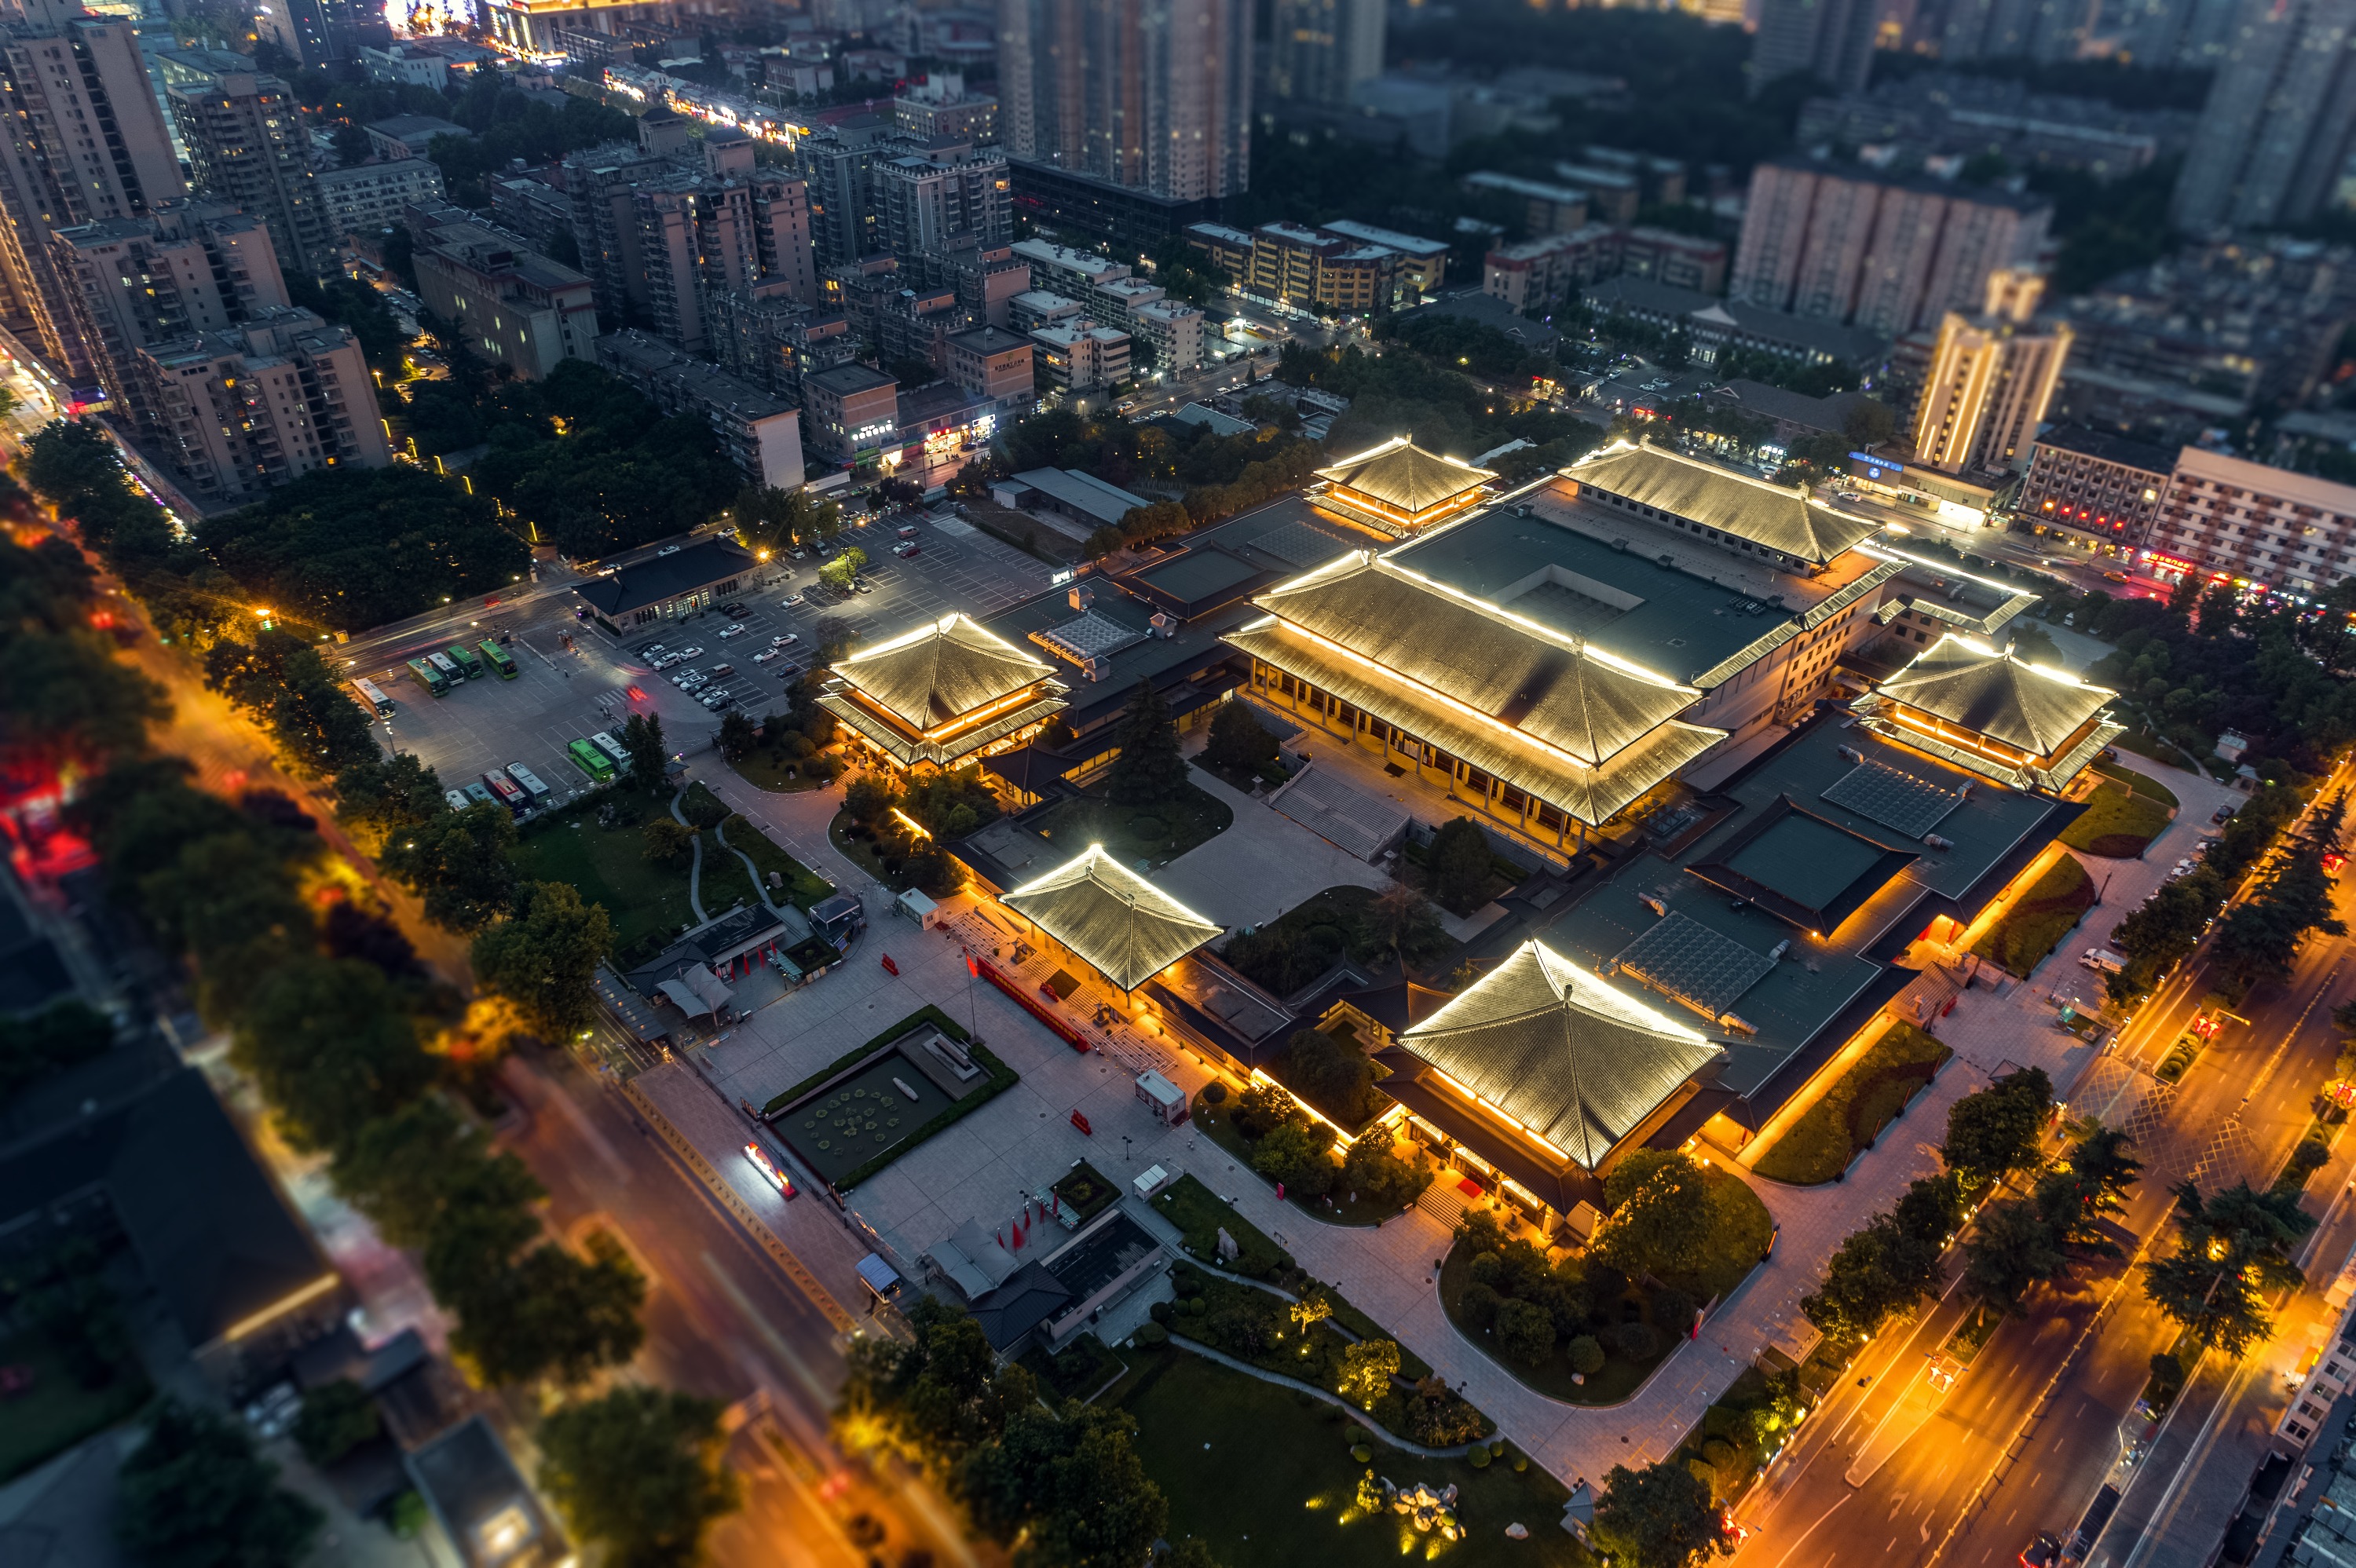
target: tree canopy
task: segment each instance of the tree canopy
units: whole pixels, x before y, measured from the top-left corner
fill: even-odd
[[[538,1478],[576,1537],[605,1545],[616,1568],[686,1568],[699,1561],[701,1539],[712,1521],[739,1506],[740,1493],[734,1474],[719,1461],[723,1444],[721,1402],[659,1389],[626,1386],[560,1409],[543,1420],[537,1437],[542,1458]]]

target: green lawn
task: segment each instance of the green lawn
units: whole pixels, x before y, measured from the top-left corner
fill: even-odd
[[[2123,780],[2099,784],[2088,798],[2087,809],[2061,834],[2061,841],[2068,847],[2107,859],[2136,859],[2168,825],[2171,804],[2135,790]]]
[[[137,1367],[125,1367],[109,1386],[96,1390],[84,1389],[70,1374],[61,1355],[46,1335],[28,1329],[0,1341],[0,1366],[25,1367],[31,1372],[32,1387],[0,1404],[0,1483],[13,1478],[95,1433],[129,1418],[145,1404],[152,1389]]]
[[[619,955],[680,931],[694,920],[689,899],[690,862],[683,859],[674,868],[647,859],[642,829],[646,822],[669,815],[668,803],[633,790],[616,789],[594,796],[596,805],[611,805],[618,815],[614,828],[601,827],[594,808],[563,814],[521,837],[516,848],[519,871],[527,880],[567,882],[576,888],[584,901],[604,905],[612,923],[616,954]],[[744,880],[741,864],[734,865],[736,883]],[[706,842],[707,856],[716,847]]]
[[[803,865],[772,841],[758,826],[741,815],[731,816],[719,830],[727,837],[724,848],[716,843],[707,846],[707,853],[720,849],[720,859],[707,862],[705,877],[706,908],[713,907],[712,892],[723,891],[732,899],[745,878],[742,866],[727,850],[740,850],[752,859],[766,879],[769,872],[776,871],[785,885],[775,898],[806,909],[833,894],[832,885]]]
[[[1136,1446],[1147,1472],[1162,1488],[1170,1502],[1169,1540],[1202,1537],[1225,1568],[1396,1568],[1407,1558],[1460,1568],[1582,1568],[1591,1561],[1559,1524],[1567,1490],[1535,1464],[1517,1474],[1507,1458],[1476,1469],[1464,1458],[1428,1460],[1388,1446],[1330,1404],[1212,1363],[1190,1351],[1166,1346],[1131,1353],[1140,1370],[1112,1394],[1139,1422]],[[1398,1514],[1365,1515],[1354,1506],[1358,1482],[1368,1468],[1402,1487],[1456,1485],[1464,1538],[1453,1543],[1415,1532]],[[1350,1447],[1363,1441],[1374,1450],[1366,1464],[1352,1458]],[[1516,1522],[1527,1528],[1527,1540],[1511,1541],[1504,1531]]]
[[[1903,1021],[1896,1021],[1808,1110],[1793,1122],[1751,1167],[1756,1176],[1796,1185],[1823,1184],[1841,1173],[1857,1153],[1869,1146],[1914,1093],[1953,1053],[1933,1038]]]
[[[2171,810],[2180,807],[2180,801],[2168,786],[2148,775],[2117,764],[2097,760],[2090,765],[2094,772],[2126,784],[2134,793],[2158,801]]]
[[[2028,889],[1981,937],[1972,951],[1998,964],[2018,977],[2026,978],[2047,955],[2062,940],[2094,902],[2095,891],[2090,878],[2074,859],[2065,856]]]
[[[1290,1257],[1274,1241],[1246,1220],[1193,1174],[1184,1175],[1151,1200],[1166,1219],[1181,1232],[1186,1248],[1199,1258],[1217,1263],[1217,1233],[1223,1227],[1241,1250],[1237,1262],[1219,1264],[1236,1273],[1260,1276],[1290,1264]]]
[[[1466,1325],[1459,1315],[1462,1294],[1470,1281],[1471,1251],[1460,1239],[1443,1261],[1439,1287],[1443,1308],[1457,1329],[1525,1384],[1547,1397],[1587,1405],[1609,1405],[1628,1399],[1674,1349],[1684,1326],[1661,1333],[1657,1354],[1637,1361],[1623,1357],[1605,1335],[1606,1364],[1582,1384],[1574,1381],[1560,1342],[1544,1362],[1531,1367],[1488,1352],[1487,1333]],[[1714,1164],[1706,1172],[1711,1197],[1712,1234],[1705,1250],[1706,1263],[1690,1275],[1671,1275],[1665,1282],[1690,1292],[1697,1301],[1724,1300],[1765,1256],[1773,1240],[1773,1221],[1763,1204],[1739,1176]],[[1627,1301],[1642,1302],[1642,1294],[1632,1290]],[[1650,1322],[1648,1303],[1640,1314]]]
[[[1164,865],[1225,830],[1234,820],[1231,808],[1190,783],[1175,799],[1142,806],[1117,805],[1095,793],[1058,803],[1028,824],[1059,848],[1075,857],[1091,844],[1099,844],[1124,864],[1133,867],[1141,860]]]
[[[797,793],[823,786],[830,781],[815,776],[809,771],[813,759],[808,758],[790,763],[779,752],[765,749],[756,750],[730,764],[738,775],[757,787],[771,793]]]

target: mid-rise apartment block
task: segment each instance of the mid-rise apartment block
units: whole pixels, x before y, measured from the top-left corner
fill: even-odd
[[[1190,370],[1201,363],[1206,315],[1197,307],[1169,300],[1162,288],[1103,255],[1034,240],[1019,242],[1011,249],[1016,258],[1027,262],[1035,287],[1009,300],[1009,324],[1018,331],[1035,333],[1046,327],[1075,328],[1087,324],[1148,341],[1157,357],[1156,368],[1169,373]],[[1121,350],[1122,376],[1127,374],[1128,348]],[[1043,347],[1048,357],[1065,349]],[[1083,349],[1084,361],[1093,351]]]
[[[996,326],[987,325],[952,335],[948,341],[948,377],[964,391],[987,400],[1002,411],[1011,411],[1027,408],[1034,401],[1033,345],[1028,338]]]
[[[111,219],[55,231],[49,241],[50,263],[67,284],[70,331],[90,356],[100,384],[136,434],[150,435],[159,420],[139,371],[139,350],[198,334],[222,332],[290,302],[271,233],[258,218],[219,204],[174,200],[160,204],[145,217]]]
[[[793,300],[778,284],[768,283],[748,292],[731,292],[715,298],[706,352],[732,373],[789,400],[799,401],[803,379],[810,373],[853,362],[864,347],[864,340],[843,312]]]
[[[811,208],[804,181],[756,164],[751,140],[742,133],[720,127],[691,144],[684,122],[666,110],[641,118],[639,148],[600,147],[564,159],[566,183],[573,201],[575,243],[603,307],[616,316],[633,305],[646,312],[657,335],[694,352],[704,349],[719,296],[776,283],[792,298],[815,304],[819,295],[811,248]]]
[[[423,158],[360,165],[320,173],[314,181],[324,209],[326,228],[339,240],[349,235],[372,239],[402,224],[406,208],[412,204],[439,205],[445,197],[444,185],[438,166]]]
[[[1042,328],[1033,334],[1041,379],[1057,389],[1078,393],[1111,387],[1128,379],[1130,371],[1131,342],[1129,334],[1109,327],[1085,324]]]
[[[2067,425],[2050,428],[2037,437],[2013,512],[2036,527],[2051,528],[2122,550],[2146,549],[2165,504],[2176,460],[2176,450],[2097,431]]]
[[[143,397],[156,417],[152,446],[187,492],[202,502],[235,505],[252,501],[274,486],[342,465],[380,467],[392,461],[372,382],[357,339],[348,329],[301,308],[268,308],[228,329],[193,335],[141,350],[140,374],[148,381]]]
[[[1428,295],[1439,290],[1444,281],[1450,247],[1448,243],[1353,220],[1339,220],[1320,226],[1323,233],[1390,250],[1400,256],[1397,272],[1420,294]]]
[[[266,221],[286,265],[315,277],[334,270],[337,247],[310,165],[308,133],[288,83],[276,77],[246,69],[166,88],[171,112],[187,153],[194,186],[203,197],[237,206]]]
[[[991,148],[977,148],[971,142],[943,136],[929,140],[918,150],[873,162],[868,171],[883,248],[903,258],[948,254],[962,245],[991,249],[1005,247],[1012,238],[1011,186],[1003,155]]]
[[[1948,311],[1969,312],[1980,306],[1991,272],[2033,264],[2047,235],[2051,206],[2033,197],[1798,156],[1765,160],[1755,167],[1729,288],[1730,297],[1780,311],[1854,325],[1893,337],[1934,324]]]
[[[362,48],[390,47],[391,32],[383,7],[365,0],[258,0],[252,11],[257,36],[280,47],[306,67],[322,69],[359,59]]]
[[[2270,586],[2298,593],[2313,593],[2347,578],[2356,549],[2356,488],[2188,445],[2177,458],[2149,546],[2154,564],[2165,571],[2207,574],[2220,580]]]
[[[595,339],[595,360],[641,390],[669,414],[701,419],[750,485],[787,490],[798,488],[805,478],[799,411],[757,386],[638,330],[629,329]]]
[[[1590,198],[1586,189],[1563,184],[1556,184],[1491,171],[1479,171],[1465,175],[1460,183],[1469,192],[1494,197],[1515,206],[1524,231],[1535,237],[1577,230],[1590,220]]]
[[[994,144],[1000,140],[1000,103],[995,96],[968,92],[962,71],[935,70],[925,80],[905,89],[894,101],[894,120],[899,132],[922,143],[938,138],[953,138],[977,146]]]
[[[1913,442],[1920,461],[1952,474],[2010,475],[2029,465],[2032,443],[2054,395],[2072,339],[2066,323],[2040,330],[2030,325],[2043,285],[2040,276],[2003,269],[1990,277],[1986,311],[1972,316],[1950,312],[1942,322],[1914,410]]]
[[[528,248],[519,238],[476,220],[473,213],[452,208],[434,214],[413,209],[410,224],[415,241],[412,262],[420,297],[428,311],[458,325],[471,347],[523,379],[541,379],[565,359],[594,359],[597,322],[592,286],[585,274]]]
[[[898,445],[897,379],[864,365],[852,363],[813,373],[803,379],[804,411],[811,451],[839,464],[848,467]]]
[[[0,152],[0,322],[59,363],[77,386],[91,383],[96,362],[72,328],[65,282],[55,270],[48,237],[53,229],[146,215],[154,206],[186,195],[182,175],[130,21],[88,14],[64,0],[13,0],[0,17],[0,87],[11,112],[11,132]]]
[[[1722,288],[1728,261],[1724,242],[1649,227],[1625,229],[1600,222],[1587,224],[1569,233],[1548,234],[1490,251],[1484,259],[1483,291],[1518,310],[1559,304],[1576,289],[1601,279],[1622,275],[1709,295]]]

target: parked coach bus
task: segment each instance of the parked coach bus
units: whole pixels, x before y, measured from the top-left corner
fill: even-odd
[[[568,756],[594,782],[603,783],[611,779],[615,773],[614,764],[603,752],[584,740],[573,740],[567,747]]]
[[[363,677],[355,679],[350,683],[363,705],[370,709],[378,718],[390,720],[395,714],[395,704],[372,680]]]
[[[462,682],[466,678],[463,668],[444,652],[431,652],[424,656],[426,661],[442,674],[445,681],[453,685]]]
[[[522,787],[509,778],[502,771],[493,770],[481,774],[482,780],[498,800],[513,813],[519,814],[530,808],[530,798]]]
[[[463,643],[455,643],[447,649],[447,654],[466,679],[479,678],[486,673],[483,660],[473,648]]]
[[[445,695],[449,688],[449,678],[428,658],[418,658],[407,661],[407,667],[420,683],[427,688],[432,696],[438,699]]]
[[[511,655],[493,640],[486,638],[477,645],[493,670],[503,679],[514,679],[518,673],[517,664]]]

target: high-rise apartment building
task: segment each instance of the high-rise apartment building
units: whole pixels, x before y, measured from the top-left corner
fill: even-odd
[[[1334,105],[1350,105],[1357,86],[1382,74],[1387,13],[1385,0],[1275,0],[1260,80],[1271,101]]]
[[[353,333],[306,310],[282,306],[262,310],[238,326],[194,335],[140,350],[140,373],[147,384],[142,397],[156,412],[155,447],[186,489],[200,500],[239,505],[294,479],[343,465],[379,467],[391,461],[369,372]]]
[[[1249,156],[1252,12],[1244,0],[1000,0],[999,42],[1003,133],[1010,157],[1182,203],[1218,197],[1247,189]]]
[[[1879,8],[1872,0],[1763,0],[1752,48],[1748,91],[1754,97],[1772,82],[1794,74],[1805,73],[1842,92],[1862,91],[1869,76]]]
[[[370,163],[320,173],[314,177],[328,234],[337,242],[347,236],[374,238],[402,223],[405,208],[412,204],[438,204],[445,194],[439,167],[424,158]]]
[[[824,268],[853,261],[882,248],[872,193],[871,169],[874,164],[904,154],[892,119],[873,114],[853,116],[798,138],[795,151],[795,168],[807,187],[817,265]]]
[[[208,199],[233,204],[263,219],[277,242],[286,267],[316,277],[334,269],[336,239],[310,166],[308,133],[288,84],[280,78],[247,69],[220,73],[203,80],[166,86],[166,94],[198,192]]]
[[[253,13],[257,35],[291,53],[305,67],[321,68],[358,59],[361,48],[389,48],[391,33],[382,6],[369,0],[257,0]]]
[[[776,283],[793,298],[813,304],[819,295],[811,249],[809,205],[803,180],[757,165],[748,136],[720,128],[691,144],[678,116],[659,111],[641,120],[639,148],[599,147],[566,157],[567,184],[573,199],[575,241],[602,307],[614,317],[634,305],[648,314],[654,334],[690,350],[702,350],[711,333],[712,303],[722,294]]]
[[[155,205],[185,196],[182,176],[129,20],[90,15],[61,0],[8,0],[0,9],[0,104],[11,131],[0,148],[0,321],[59,363],[77,386],[94,381],[97,365],[74,331],[66,282],[57,272],[48,237],[52,229],[146,215]]]
[[[289,302],[273,235],[258,218],[220,204],[177,201],[159,204],[146,217],[112,219],[54,231],[48,244],[50,262],[64,284],[70,331],[95,368],[97,379],[134,434],[153,436],[159,417],[139,372],[139,350],[198,334],[223,332]]]
[[[2356,0],[2244,0],[2173,195],[2172,218],[2179,228],[2191,232],[2283,226],[2311,219],[2334,193],[2356,133]]]
[[[969,142],[942,136],[929,141],[921,150],[874,161],[868,169],[882,247],[903,258],[948,255],[962,246],[1003,247],[1012,239],[1011,188],[1004,156],[995,149],[977,149]]]
[[[1913,442],[1920,461],[1950,473],[2008,474],[2025,469],[2071,347],[2072,333],[2065,324],[2039,332],[2030,325],[2044,282],[2036,274],[2007,269],[1991,274],[1985,311],[1972,317],[1950,311],[1943,319],[1915,410]]]
[[[2076,59],[2094,26],[2098,6],[2094,0],[1955,0],[1947,10],[1939,37],[1939,58],[1948,61],[2026,58],[2051,63]]]
[[[2033,262],[2047,235],[2051,208],[2035,197],[1798,156],[1765,160],[1755,167],[1730,282],[1730,297],[1778,311],[1854,325],[1893,336],[1937,323],[1945,313],[1977,310],[1992,272]]]

